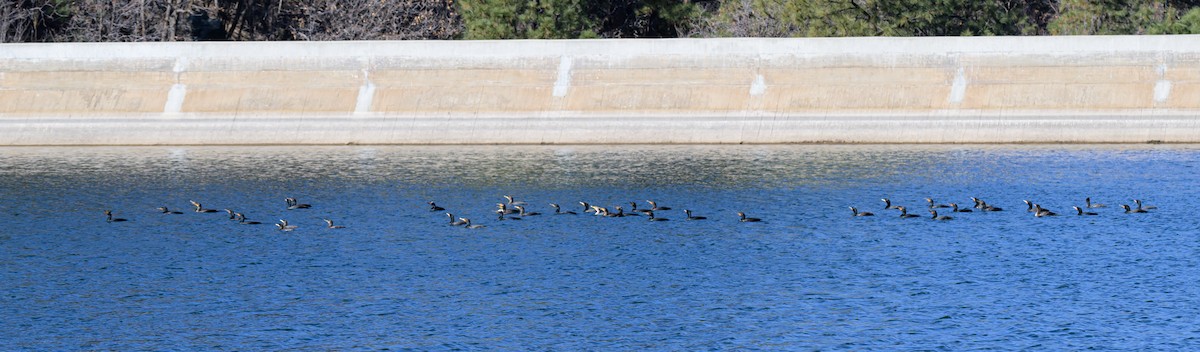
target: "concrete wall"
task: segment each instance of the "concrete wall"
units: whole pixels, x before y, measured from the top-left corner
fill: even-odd
[[[1200,142],[1200,36],[1098,36],[1068,37],[728,39],[528,41],[291,42],[0,44],[0,145],[211,144],[349,144],[568,143],[788,143],[813,142],[952,143],[991,142]]]

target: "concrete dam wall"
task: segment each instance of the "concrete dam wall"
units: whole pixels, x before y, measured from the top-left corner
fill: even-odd
[[[322,42],[229,42],[0,44],[0,145],[389,144],[806,143],[843,143],[1200,142],[1200,36],[1090,36],[1086,37],[1016,37],[575,40]]]

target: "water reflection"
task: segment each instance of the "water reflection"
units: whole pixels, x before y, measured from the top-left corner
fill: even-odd
[[[289,182],[299,179],[335,179],[359,182],[405,182],[447,186],[496,187],[510,185],[539,185],[568,188],[592,185],[600,187],[691,185],[711,187],[785,187],[854,184],[855,180],[920,181],[948,179],[957,183],[967,176],[989,175],[995,177],[1028,173],[1013,168],[1043,160],[1103,155],[1116,161],[1138,162],[1140,157],[1159,156],[1152,147],[1067,146],[1063,147],[945,146],[495,146],[491,147],[257,147],[253,148],[215,147],[170,148],[26,148],[4,149],[1,160],[6,177],[41,174],[69,178],[86,174],[139,176],[168,175],[188,184],[208,180],[246,180],[258,182]],[[1103,169],[1103,165],[1082,170],[1092,176],[1131,174],[1127,171]],[[1044,174],[1043,177],[1070,177],[1062,174]]]
[[[1189,317],[1199,314],[1197,220],[1192,213],[1199,149],[1192,146],[799,146],[617,146],[0,148],[0,293],[0,339],[19,349],[351,349],[363,346],[420,349],[945,349],[1037,347],[1049,349],[1190,347],[1200,336]],[[901,219],[879,200],[886,197],[925,216],[924,198],[969,205],[972,195],[1007,209],[1003,212],[955,214],[955,220]],[[578,200],[609,207],[652,199],[675,209],[655,213],[672,221],[552,214],[551,201],[578,212]],[[1110,205],[1096,216],[1037,218],[1023,211],[1026,198],[1066,215],[1087,196]],[[496,221],[492,210],[510,194],[543,214],[518,221]],[[223,213],[189,213],[189,199],[215,209],[232,208],[265,225],[238,225]],[[445,214],[427,210],[429,200],[487,227],[474,231],[449,226]],[[1118,208],[1138,197],[1160,207],[1148,214],[1122,214]],[[269,225],[282,218],[300,227],[283,234]],[[313,205],[313,209],[286,210],[287,196]],[[737,223],[737,211],[766,220],[759,224]],[[105,223],[103,211],[109,209],[130,222]],[[848,205],[878,214],[873,217],[852,217]],[[684,221],[683,208],[710,219]],[[154,209],[162,205],[185,213],[167,216]],[[346,229],[329,230],[321,219],[330,219]]]

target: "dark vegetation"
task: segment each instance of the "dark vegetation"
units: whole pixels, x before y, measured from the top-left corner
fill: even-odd
[[[0,0],[0,42],[100,42],[104,41],[271,40],[513,39],[590,38],[731,37],[879,36],[1037,35],[1083,34],[1171,34],[1200,33],[1200,0],[817,0],[17,0]]]
[[[406,39],[451,39],[461,37],[463,25],[454,0],[0,0],[0,42],[77,42],[227,40],[253,41],[268,40],[383,40]]]

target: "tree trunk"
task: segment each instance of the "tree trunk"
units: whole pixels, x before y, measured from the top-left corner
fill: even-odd
[[[146,35],[145,26],[146,22],[145,17],[145,0],[139,0],[139,37],[138,41],[146,41]]]
[[[175,27],[177,20],[177,16],[176,12],[178,7],[178,0],[169,0],[166,6],[165,17],[166,27],[164,31],[164,36],[163,41],[175,41]]]

